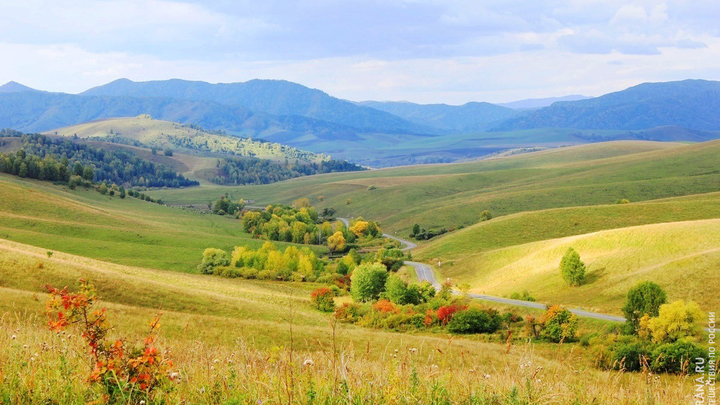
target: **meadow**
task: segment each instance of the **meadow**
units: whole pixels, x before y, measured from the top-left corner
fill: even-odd
[[[231,218],[164,206],[128,197],[123,199],[80,188],[72,190],[45,182],[19,179],[9,175],[0,175],[0,238],[41,246],[49,250],[55,250],[122,264],[186,272],[194,272],[202,257],[203,250],[209,246],[231,251],[234,246],[248,245],[256,249],[263,243],[243,231],[241,221]],[[219,196],[207,196],[216,200]]]
[[[148,322],[161,308],[162,323],[158,345],[166,356],[172,359],[177,377],[172,390],[160,397],[165,403],[210,403],[233,404],[282,403],[431,403],[520,404],[591,403],[635,404],[640,403],[675,404],[689,400],[693,385],[683,376],[660,376],[595,370],[582,346],[526,343],[520,338],[512,345],[434,334],[401,334],[332,323],[330,316],[315,311],[308,303],[306,286],[224,279],[118,265],[58,252],[48,258],[44,249],[1,240],[0,348],[0,400],[6,403],[83,403],[100,398],[86,381],[90,369],[80,337],[72,329],[65,333],[50,332],[45,325],[43,283],[74,286],[78,277],[91,278],[96,285],[113,326],[112,337],[141,338]]]

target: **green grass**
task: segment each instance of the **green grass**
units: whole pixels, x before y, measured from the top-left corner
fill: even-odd
[[[227,217],[205,214],[153,204],[129,197],[125,199],[104,195],[92,190],[71,190],[45,182],[26,180],[3,174],[0,179],[0,238],[6,239],[101,260],[127,265],[194,273],[206,247],[215,247],[230,251],[235,246],[249,245],[257,249],[264,242],[253,238],[242,230],[241,221]],[[313,247],[321,252],[322,248]]]
[[[500,217],[465,228],[435,239],[413,254],[420,259],[440,258],[444,260],[453,259],[485,251],[543,240],[588,233],[602,230],[657,223],[705,219],[720,218],[720,193],[703,194],[633,203],[575,207],[523,212]]]
[[[408,233],[415,222],[427,228],[454,227],[477,223],[482,210],[489,209],[495,217],[526,211],[575,206],[610,204],[621,198],[627,198],[633,202],[717,191],[720,187],[720,141],[686,145],[646,142],[614,142],[565,148],[462,164],[419,166],[354,173],[332,174],[295,179],[267,186],[204,188],[160,191],[153,193],[172,203],[199,203],[207,200],[207,196],[227,191],[234,198],[254,199],[259,203],[288,202],[300,197],[309,197],[319,208],[330,207],[337,209],[340,215],[369,217],[381,221],[385,230]],[[325,196],[323,203],[317,200],[317,196]],[[376,186],[376,190],[367,190],[370,185]]]
[[[720,265],[720,219],[665,223],[609,230],[575,236],[540,241],[472,254],[470,252],[454,261],[443,265],[441,273],[459,283],[470,283],[473,292],[506,297],[516,291],[528,290],[538,302],[557,303],[599,312],[619,314],[628,290],[639,282],[648,280],[656,282],[667,292],[669,300],[685,299],[695,301],[705,310],[717,309],[720,305],[717,289],[720,279],[717,269]],[[558,267],[562,256],[569,247],[575,248],[587,266],[587,282],[579,287],[570,287],[562,280]]]

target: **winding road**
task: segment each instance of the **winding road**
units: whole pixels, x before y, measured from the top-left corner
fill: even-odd
[[[467,294],[472,298],[482,300],[523,307],[540,309],[544,310],[547,309],[547,305],[542,303],[532,302],[480,294],[471,293]],[[414,267],[417,277],[419,281],[426,281],[432,284],[436,290],[441,290],[441,283],[436,279],[435,273],[430,265],[418,262],[410,261],[405,261],[405,263]],[[580,317],[590,318],[614,322],[626,322],[624,317],[593,312],[580,309],[575,309],[567,308],[574,314]],[[397,241],[404,245],[401,251],[408,251],[417,247],[417,244],[410,241],[399,238],[389,234],[383,234],[383,236]],[[349,227],[350,221],[345,218],[336,218]]]

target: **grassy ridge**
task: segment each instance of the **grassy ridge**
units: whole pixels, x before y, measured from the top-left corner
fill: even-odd
[[[158,205],[131,198],[122,199],[100,194],[91,190],[70,190],[44,182],[19,179],[8,175],[0,175],[0,237],[53,250],[57,250],[121,264],[194,273],[205,248],[214,247],[229,250],[238,245],[248,245],[257,248],[263,241],[253,239],[242,230],[241,222],[227,217],[200,214]]]
[[[420,258],[435,258],[452,259],[484,251],[548,239],[584,234],[602,230],[657,223],[703,219],[720,218],[720,193],[705,194],[625,204],[619,204],[575,207],[525,212],[499,217],[490,221],[482,222],[434,240],[424,245],[415,255]]]
[[[603,231],[577,236],[546,240],[473,254],[467,254],[453,262],[443,265],[442,274],[471,285],[473,291],[495,295],[507,295],[517,291],[527,290],[540,302],[558,303],[606,313],[619,314],[628,290],[639,282],[647,280],[655,281],[667,291],[669,300],[684,299],[696,301],[703,308],[709,310],[717,309],[720,303],[717,293],[720,277],[716,271],[720,263],[720,218],[648,225]],[[568,247],[576,248],[587,266],[587,282],[579,287],[569,287],[562,279],[557,266]]]

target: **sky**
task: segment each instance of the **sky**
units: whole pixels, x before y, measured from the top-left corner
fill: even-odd
[[[690,79],[720,80],[720,1],[534,0],[228,0],[204,1],[151,0],[0,0],[0,83],[13,80],[37,89],[75,93],[122,77],[137,81],[177,78],[213,82],[236,82],[254,79],[284,79],[322,90],[334,96],[352,100],[405,100],[422,103],[461,104],[470,101],[508,102],[513,100],[580,94],[594,97],[644,82]]]

